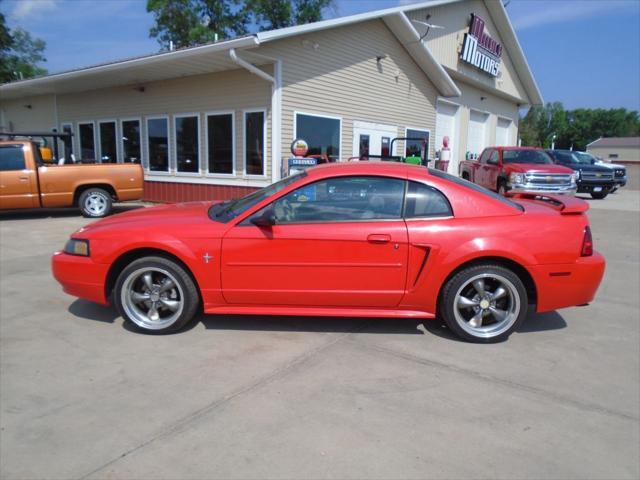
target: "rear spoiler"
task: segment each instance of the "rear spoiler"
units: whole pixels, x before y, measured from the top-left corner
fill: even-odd
[[[515,193],[509,197],[511,198],[538,201],[546,203],[560,211],[560,213],[564,215],[579,214],[586,212],[589,208],[589,204],[584,200],[570,196],[546,194],[522,193]]]

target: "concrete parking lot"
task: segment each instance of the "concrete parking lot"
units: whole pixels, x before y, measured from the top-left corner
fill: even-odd
[[[457,341],[439,323],[399,320],[205,316],[190,330],[170,336],[145,336],[129,331],[114,311],[65,295],[50,274],[49,258],[74,230],[88,222],[72,210],[9,214],[0,217],[0,477],[4,478],[502,478],[639,478],[640,470],[640,191],[626,188],[602,201],[591,201],[590,217],[596,246],[607,258],[608,268],[597,298],[590,306],[539,315],[531,313],[523,327],[506,342],[495,345],[476,345]]]

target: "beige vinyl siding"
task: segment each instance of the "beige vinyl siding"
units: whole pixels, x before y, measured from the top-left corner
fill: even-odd
[[[315,33],[275,42],[260,49],[260,53],[279,58],[283,61],[282,138],[282,158],[290,157],[289,145],[293,141],[294,125],[294,112],[342,117],[342,132],[340,156],[343,160],[351,156],[353,137],[353,122],[357,120],[374,123],[397,126],[397,136],[404,136],[405,127],[427,129],[431,132],[430,156],[433,156],[433,137],[435,133],[435,106],[437,91],[422,70],[418,67],[395,37],[380,19],[323,32]],[[378,63],[375,57],[387,55]],[[403,145],[399,145],[399,151],[403,150]]]
[[[263,109],[266,113],[266,127],[265,176],[269,179],[271,170],[270,151],[271,126],[270,119],[271,95],[271,84],[262,79],[243,70],[233,70],[224,72],[194,76],[157,82],[145,83],[143,93],[135,85],[68,94],[58,96],[58,115],[60,123],[73,122],[77,134],[77,123],[89,120],[99,121],[105,119],[142,118],[142,149],[144,158],[147,146],[145,117],[169,116],[170,153],[171,165],[175,169],[174,115],[199,114],[200,140],[200,167],[202,175],[207,171],[206,146],[206,112],[234,111],[236,146],[236,176],[241,178],[244,168],[243,111],[247,109]],[[269,66],[264,69],[269,71],[273,68]],[[195,181],[196,177],[190,176],[188,178]]]
[[[612,163],[616,163],[620,161],[625,162],[640,162],[640,149],[636,147],[616,147],[594,146],[592,147],[587,147],[587,151],[593,155],[603,158],[605,161],[609,161]],[[613,159],[609,156],[613,154],[618,156]]]
[[[471,0],[420,10],[411,11],[407,13],[409,18],[424,22],[428,13],[430,14],[429,23],[444,27],[443,29],[431,29],[426,38],[426,45],[444,67],[450,69],[467,78],[469,82],[477,82],[481,85],[494,89],[517,100],[521,103],[528,103],[528,96],[517,74],[509,54],[510,45],[504,43],[502,39],[498,34],[492,19],[482,0]],[[487,31],[492,38],[498,41],[503,45],[502,61],[499,78],[494,77],[459,59],[461,49],[464,39],[464,35],[468,32],[471,13],[479,15],[485,22]],[[416,23],[416,29],[423,34],[426,28]]]
[[[43,131],[47,132],[56,127],[55,108],[55,102],[56,100],[54,95],[41,95],[39,96],[27,97],[11,100],[0,99],[0,130],[20,132],[38,132]]]
[[[508,137],[512,145],[517,144],[519,113],[517,105],[501,98],[491,95],[486,92],[468,84],[457,82],[462,92],[462,96],[457,98],[447,99],[447,100],[460,106],[458,114],[459,127],[458,142],[456,153],[458,161],[464,160],[467,149],[469,124],[471,109],[489,114],[485,128],[486,140],[486,145],[491,146],[495,144],[496,140],[496,130],[498,117],[511,120]]]

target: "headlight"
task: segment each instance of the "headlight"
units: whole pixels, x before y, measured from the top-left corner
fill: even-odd
[[[88,240],[70,238],[64,248],[64,252],[68,254],[80,256],[90,256],[89,244]]]
[[[525,177],[523,173],[511,173],[509,177],[509,180],[511,184],[524,184],[525,182]]]
[[[574,184],[577,183],[578,178],[578,174],[575,172],[571,174],[570,179],[570,183]]]

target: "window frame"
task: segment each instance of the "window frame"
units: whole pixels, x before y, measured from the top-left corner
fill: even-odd
[[[120,118],[118,122],[119,132],[119,140],[118,145],[120,149],[122,163],[126,163],[125,160],[124,133],[123,122],[138,121],[139,127],[139,134],[140,156],[140,165],[144,166],[144,158],[143,135],[143,123],[141,117],[127,117],[123,118]]]
[[[75,154],[75,147],[76,149],[75,143],[77,135],[74,129],[74,123],[71,121],[64,121],[59,123],[59,129],[60,133],[65,133],[65,126],[69,126],[72,134],[70,143],[71,147],[71,153],[75,159],[76,155]],[[64,148],[64,143],[61,139],[58,144],[59,149],[61,150],[63,155],[65,153]],[[65,158],[65,163],[73,163],[72,158]]]
[[[248,108],[242,110],[242,122],[243,154],[243,166],[242,177],[248,179],[265,179],[269,177],[267,173],[267,152],[268,148],[267,141],[267,108],[262,107],[260,108]],[[263,113],[263,174],[261,175],[247,173],[247,153],[248,153],[246,141],[247,141],[246,134],[247,113],[259,113]]]
[[[106,119],[100,119],[96,121],[97,125],[97,130],[96,132],[98,141],[96,146],[97,152],[99,159],[99,163],[103,164],[102,159],[102,148],[101,129],[101,125],[108,123],[113,123],[115,127],[114,129],[115,137],[116,161],[108,163],[106,164],[115,164],[122,163],[120,160],[122,156],[119,149],[118,140],[119,135],[118,124],[118,120],[114,118],[110,118]]]
[[[171,129],[172,129],[170,145],[170,165],[173,163],[174,167],[173,174],[177,176],[198,177],[202,177],[202,163],[201,159],[202,155],[202,133],[201,116],[199,112],[191,112],[189,113],[178,113],[172,115]],[[198,128],[197,137],[198,167],[197,172],[182,172],[178,170],[177,133],[177,129],[176,120],[182,118],[195,118],[197,119],[197,124]],[[173,158],[173,162],[171,162],[172,156]]]
[[[93,125],[93,143],[94,159],[96,163],[100,163],[96,157],[98,156],[97,147],[97,135],[96,122],[93,120],[85,120],[76,122],[77,128],[77,134],[78,160],[85,160],[84,156],[83,156],[80,130],[82,125]]]
[[[426,147],[426,156],[428,160],[430,157],[430,150],[432,138],[430,129],[426,128],[420,128],[409,126],[405,126],[404,135],[405,138],[409,138],[408,130],[412,130],[427,133],[428,135],[428,139]],[[406,147],[407,142],[405,139],[404,144],[403,153],[404,153],[403,157],[406,156],[407,145]]]
[[[206,177],[213,178],[228,178],[237,176],[237,167],[236,163],[237,157],[237,144],[236,117],[235,110],[220,110],[216,111],[212,111],[204,112],[204,117],[205,129],[204,133],[205,143],[205,153],[206,167],[204,170]],[[211,116],[222,116],[225,115],[231,115],[232,129],[232,173],[218,173],[209,171],[209,129],[208,118]],[[243,132],[244,130],[244,114],[243,112]]]
[[[167,113],[162,115],[157,115],[145,116],[145,134],[144,138],[145,150],[144,148],[147,161],[146,166],[144,166],[144,171],[150,175],[166,176],[170,176],[174,173],[172,169],[171,158],[171,126],[170,117]],[[150,165],[150,153],[149,130],[149,120],[166,120],[167,124],[167,141],[168,149],[167,154],[168,170],[166,171],[151,170]]]
[[[339,120],[339,144],[338,146],[339,150],[338,161],[342,160],[343,152],[343,118],[340,116],[322,113],[294,110],[293,115],[293,134],[294,140],[298,138],[297,129],[297,115],[303,115],[335,120]]]

